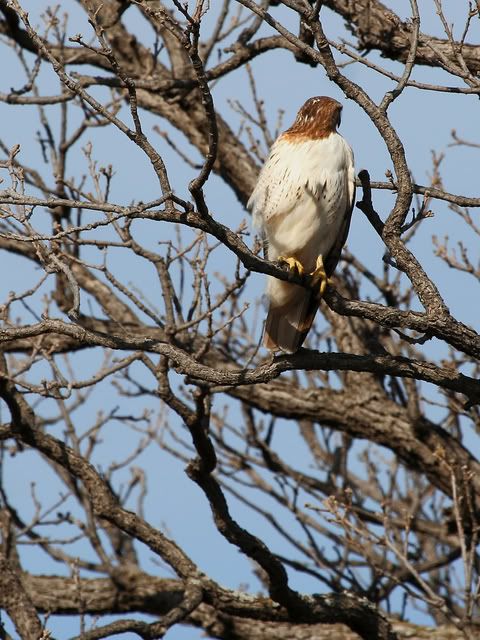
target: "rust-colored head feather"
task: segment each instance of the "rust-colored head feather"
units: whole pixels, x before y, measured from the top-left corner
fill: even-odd
[[[342,106],[339,102],[332,98],[323,96],[309,98],[300,109],[292,126],[281,136],[288,139],[299,138],[320,139],[325,138],[335,131],[340,122]]]

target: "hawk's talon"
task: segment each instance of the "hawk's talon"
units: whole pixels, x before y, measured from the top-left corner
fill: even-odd
[[[304,274],[304,270],[303,266],[296,258],[292,257],[287,257],[279,256],[277,260],[279,263],[283,263],[287,264],[290,270],[291,271],[301,276]]]
[[[326,290],[328,284],[332,284],[332,280],[327,276],[324,265],[323,260],[323,256],[319,255],[316,262],[316,266],[313,272],[310,273],[311,279],[312,277],[311,284],[312,288],[318,289],[318,297],[322,298]]]

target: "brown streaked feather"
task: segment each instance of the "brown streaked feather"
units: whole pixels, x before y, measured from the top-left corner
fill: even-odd
[[[335,132],[341,118],[342,105],[337,101],[329,97],[323,96],[319,96],[308,99],[298,112],[296,119],[292,126],[283,133],[281,137],[285,139],[302,139],[317,140],[328,137],[333,132]]]
[[[344,215],[344,220],[342,226],[335,242],[327,256],[324,256],[324,264],[327,275],[329,278],[333,274],[341,256],[341,253],[348,236],[355,199],[356,190],[354,187],[352,201],[347,208]]]
[[[316,292],[294,285],[285,283],[285,287],[291,288],[292,294],[291,299],[288,303],[281,306],[274,306],[270,304],[265,324],[263,344],[266,348],[272,351],[282,350],[293,353],[301,347],[313,323],[319,304]]]

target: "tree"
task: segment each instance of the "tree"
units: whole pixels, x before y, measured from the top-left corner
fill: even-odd
[[[480,270],[474,261],[470,238],[480,234],[473,210],[480,200],[444,189],[442,155],[434,152],[429,185],[414,181],[403,137],[391,114],[413,96],[419,112],[430,94],[454,98],[458,115],[480,92],[480,48],[469,43],[480,16],[479,4],[465,6],[466,18],[457,34],[439,0],[432,1],[445,34],[437,38],[424,31],[416,0],[410,0],[411,16],[403,18],[378,1],[228,0],[220,3],[143,0],[78,0],[69,22],[60,8],[33,7],[30,18],[23,0],[0,0],[3,59],[22,67],[26,77],[0,96],[4,112],[23,120],[21,128],[3,131],[0,235],[3,287],[0,376],[2,461],[0,602],[21,639],[48,637],[58,615],[70,619],[70,636],[91,640],[131,632],[133,637],[159,638],[178,625],[196,627],[212,638],[254,640],[318,638],[475,638],[479,632],[479,560],[480,466],[475,453],[480,425],[478,367],[480,337],[445,300],[443,289],[463,287],[464,296],[474,301]],[[309,282],[262,258],[261,246],[241,220],[260,165],[276,134],[272,106],[256,78],[257,66],[265,57],[273,67],[279,58],[318,87],[319,77],[367,123],[370,137],[388,153],[387,181],[370,181],[369,167],[359,172],[356,216],[368,221],[364,242],[382,244],[386,256],[366,263],[352,238],[321,306],[321,314],[305,348],[296,353],[270,356],[259,348],[262,312],[259,284],[266,273],[308,287]],[[195,508],[212,515],[218,538],[229,542],[231,562],[252,567],[249,587],[241,588],[232,568],[232,588],[223,587],[191,554],[197,551],[161,524],[161,512],[176,484],[155,485],[159,465],[184,466],[196,500],[177,507],[186,513],[185,529],[197,527]],[[456,252],[446,239],[433,238],[437,263],[452,270],[447,282],[435,277],[431,244],[415,244],[434,212],[448,212],[461,239]],[[236,83],[247,76],[251,95],[239,90],[225,111],[216,105],[217,83],[230,78]],[[451,141],[467,168],[478,143],[453,132]],[[36,142],[17,144],[39,126]],[[347,41],[337,18],[343,19],[353,43]],[[373,83],[388,89],[374,100]],[[213,542],[198,542],[214,556]],[[30,497],[16,490],[31,483]]]

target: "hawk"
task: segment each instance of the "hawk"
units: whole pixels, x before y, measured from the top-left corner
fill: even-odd
[[[247,206],[252,211],[254,226],[260,230],[266,242],[267,259],[285,264],[298,275],[310,274],[313,287],[309,289],[269,276],[267,286],[269,309],[265,325],[263,343],[266,348],[272,351],[294,352],[300,348],[312,324],[322,296],[338,262],[348,233],[355,194],[355,179],[353,153],[349,145],[337,131],[341,118],[342,105],[332,98],[323,96],[309,98],[300,109],[292,126],[279,136],[272,147]]]

